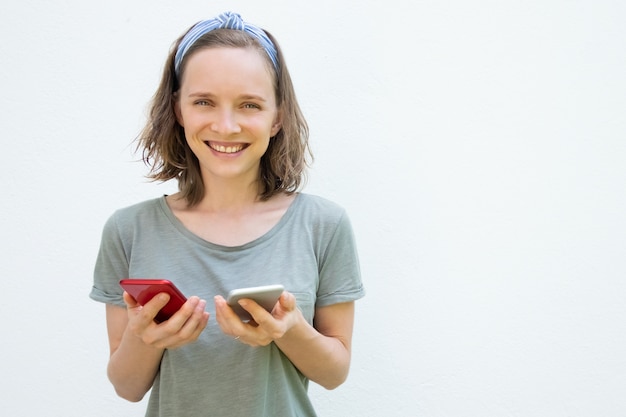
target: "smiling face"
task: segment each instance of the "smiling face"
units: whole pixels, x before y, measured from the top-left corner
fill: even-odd
[[[280,130],[280,125],[272,77],[265,58],[261,56],[257,50],[240,48],[220,48],[201,49],[188,58],[175,105],[177,120],[184,129],[187,143],[198,159],[205,184],[209,181],[220,179],[239,180],[249,183],[258,180],[260,160],[268,148],[270,138]]]

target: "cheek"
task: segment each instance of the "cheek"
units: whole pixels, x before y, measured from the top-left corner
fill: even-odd
[[[200,129],[201,130],[207,126],[207,122],[206,117],[201,114],[197,112],[188,112],[182,111],[179,117],[177,117],[178,122],[184,129],[186,135],[197,133]]]
[[[253,117],[244,122],[246,126],[250,131],[254,131],[256,136],[260,138],[268,138],[272,136],[276,133],[274,127],[276,125],[270,123],[266,117]]]

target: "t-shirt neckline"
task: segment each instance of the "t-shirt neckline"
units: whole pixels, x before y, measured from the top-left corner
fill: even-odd
[[[295,193],[294,199],[290,204],[285,212],[276,224],[264,234],[253,240],[244,244],[235,246],[227,246],[211,242],[202,238],[191,231],[176,217],[167,203],[166,199],[167,195],[164,195],[157,199],[160,207],[163,213],[168,219],[172,225],[176,230],[187,238],[203,246],[222,251],[230,252],[243,250],[257,246],[269,240],[281,230],[291,219],[301,199],[301,193]]]

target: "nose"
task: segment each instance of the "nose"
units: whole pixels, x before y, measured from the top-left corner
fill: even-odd
[[[235,114],[231,110],[227,109],[217,110],[213,115],[214,117],[210,125],[211,130],[216,133],[225,134],[237,133],[241,131],[240,127]]]

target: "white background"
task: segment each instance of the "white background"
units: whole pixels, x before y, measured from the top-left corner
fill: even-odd
[[[5,416],[140,416],[146,403],[132,404],[116,397],[105,375],[108,352],[103,305],[88,299],[102,224],[115,209],[176,190],[174,184],[150,184],[131,144],[144,122],[146,105],[156,87],[169,46],[192,23],[230,9],[273,33],[282,45],[310,128],[316,159],[305,191],[325,196],[347,207],[358,239],[367,296],[358,302],[352,371],[347,383],[331,392],[312,384],[311,393],[321,416],[452,417],[517,416],[626,416],[626,191],[626,3],[617,0],[439,1],[132,1],[110,0],[106,2],[24,0],[0,5],[0,81],[2,197],[0,201],[1,289],[0,408]]]

